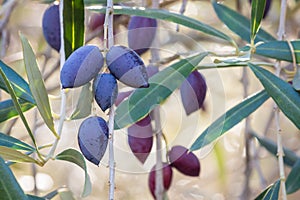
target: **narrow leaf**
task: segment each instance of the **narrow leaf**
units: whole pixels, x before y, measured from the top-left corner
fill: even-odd
[[[23,163],[22,162],[34,163],[38,164],[38,162],[34,159],[25,154],[21,153],[21,152],[11,148],[3,146],[0,146],[0,156],[4,159],[8,161],[15,162]]]
[[[256,134],[252,132],[250,134],[256,138],[260,144],[262,146],[273,155],[276,156],[277,156],[277,151],[278,147],[277,147],[276,143],[271,140],[267,138],[261,137]],[[284,147],[283,149],[284,153],[285,156],[283,157],[284,161],[285,164],[292,167],[295,163],[299,157],[291,150],[287,148]]]
[[[68,149],[66,150],[65,150],[56,156],[55,160],[62,160],[74,163],[75,164],[82,168],[85,172],[85,178],[84,189],[82,193],[82,197],[84,197],[88,196],[91,192],[92,187],[91,184],[89,175],[88,175],[85,161],[81,153],[74,149]]]
[[[48,127],[53,133],[57,138],[58,136],[54,127],[53,117],[52,117],[50,105],[47,92],[44,83],[41,73],[38,67],[34,53],[27,39],[21,33],[20,36],[22,43],[24,60],[27,76],[28,76],[30,89],[35,100],[38,109],[44,121]]]
[[[12,99],[8,99],[0,102],[0,123],[10,119],[18,115],[18,111],[16,109],[14,105],[14,103]],[[29,110],[35,106],[35,105],[29,102],[22,99],[19,99],[19,104],[22,112],[28,111]]]
[[[256,47],[256,49],[255,53],[263,56],[280,60],[288,61],[289,62],[293,62],[291,50],[287,42],[285,41],[270,41],[272,42],[267,42],[260,45]],[[294,50],[294,53],[296,58],[296,62],[299,63],[300,61],[300,40],[294,40],[296,41],[291,41],[291,44]]]
[[[71,120],[80,119],[84,118],[90,115],[91,111],[93,98],[93,94],[91,90],[90,89],[90,83],[87,84],[83,86],[77,102],[76,108],[72,114],[70,118]]]
[[[300,94],[294,90],[294,88],[288,83],[279,78],[270,72],[256,65],[249,63],[249,66],[256,76],[260,81],[270,96],[271,96],[278,106],[287,117],[295,124],[298,129],[300,129]]]
[[[31,151],[35,151],[35,148],[15,138],[11,136],[4,134],[0,132],[0,146],[3,146],[11,148],[17,150]]]
[[[48,200],[48,199],[36,196],[32,195],[27,195],[28,200]]]
[[[31,102],[29,103],[35,104],[35,102],[32,96],[28,83],[18,74],[12,69],[0,60],[0,66],[4,73],[6,74],[7,78],[12,86],[15,92],[17,97],[21,98],[26,101]],[[5,84],[3,79],[0,76],[0,88],[6,91],[6,92],[10,92],[9,91]]]
[[[260,27],[261,21],[263,17],[266,3],[266,0],[252,0],[251,8],[252,6],[251,13],[251,40],[254,40],[257,33]]]
[[[60,200],[75,200],[75,199],[72,192],[68,190],[64,190],[66,191],[60,191],[59,194]]]
[[[275,200],[279,199],[280,180],[277,180],[275,183],[267,187],[259,196],[254,199],[256,200]]]
[[[24,193],[17,181],[10,168],[6,165],[4,160],[0,156],[0,195],[1,199],[10,200],[28,200],[27,196]]]
[[[66,60],[72,52],[83,45],[84,43],[84,4],[83,0],[70,0],[66,1],[63,1],[64,5],[63,6],[63,10],[64,32],[64,41]]]
[[[244,100],[221,116],[208,127],[196,140],[192,145],[190,149],[192,151],[197,150],[209,144],[217,139],[237,124],[252,113],[264,103],[269,97],[266,91],[262,91]]]
[[[116,110],[115,121],[115,129],[119,129],[127,126],[132,124],[136,122],[145,116],[157,105],[162,103],[166,98],[170,96],[175,89],[179,87],[185,78],[194,70],[196,65],[208,54],[206,53],[200,53],[200,54],[181,60],[158,73],[153,76],[149,79],[150,86],[147,88],[141,88],[137,89],[130,95],[128,99],[119,104]]]
[[[0,69],[0,78],[1,76],[10,94],[14,105],[23,122],[24,126],[25,126],[28,133],[31,138],[33,143],[35,143],[34,144],[36,148],[36,143],[35,138],[32,132],[23,113],[19,103],[17,99],[16,95],[7,77],[1,68]]]
[[[250,20],[246,18],[246,17],[231,9],[225,6],[214,1],[213,6],[219,18],[228,28],[239,36],[244,40],[248,42],[249,44],[251,41]],[[275,38],[268,33],[262,29],[260,29],[256,35],[255,42],[256,43],[260,41],[264,42],[269,41],[276,40]]]
[[[236,46],[234,40],[222,32],[214,28],[195,19],[179,14],[160,9],[155,9],[131,7],[119,6],[114,6],[114,14],[118,14],[131,15],[146,17],[151,18],[163,20],[176,23],[190,28],[196,30],[200,31],[207,34],[224,40],[229,42],[235,46]],[[106,9],[105,7],[90,6],[89,9],[101,12],[101,13],[105,13]]]
[[[287,177],[286,182],[286,189],[288,194],[294,193],[295,192],[300,189],[300,160],[299,158],[295,164]]]

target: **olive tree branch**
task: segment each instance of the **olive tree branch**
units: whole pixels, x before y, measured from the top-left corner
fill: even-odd
[[[278,148],[277,151],[279,170],[281,183],[282,199],[285,200],[287,199],[286,189],[285,184],[285,180],[284,163],[283,159],[284,155],[283,149],[282,142],[281,130],[279,117],[280,111],[276,103],[274,101],[274,109],[275,115],[274,113],[276,127],[277,133],[277,144]],[[279,24],[277,36],[278,36],[278,40],[283,40],[285,37],[285,27],[286,15],[287,1],[285,0],[281,0],[281,6]],[[281,70],[280,61],[277,60],[275,64],[275,75],[279,77],[280,75]]]

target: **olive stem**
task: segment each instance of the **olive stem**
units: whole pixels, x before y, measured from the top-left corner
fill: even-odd
[[[281,134],[282,130],[281,131],[279,116],[280,118],[280,110],[276,103],[274,101],[274,111],[277,136],[277,147],[278,145],[277,152],[279,169],[281,185],[281,191],[282,199],[285,200],[287,199],[286,189],[285,182],[284,161],[283,160],[284,155],[282,143],[282,138]],[[277,36],[278,36],[278,40],[283,40],[285,36],[285,27],[286,15],[287,1],[285,0],[281,0],[281,6],[279,24]],[[281,62],[277,60],[275,64],[275,75],[279,77],[280,75],[281,68],[280,63]]]
[[[57,131],[59,137],[55,139],[54,143],[47,156],[46,161],[53,157],[54,154],[58,144],[59,140],[61,136],[66,114],[66,95],[64,89],[61,89],[61,99],[60,116],[59,123]],[[64,2],[65,1],[61,0],[59,4],[60,27],[61,33],[60,37],[61,37],[60,56],[60,67],[61,69],[65,62],[64,37],[64,33],[63,18],[63,6]]]
[[[114,143],[113,145],[114,139],[114,120],[115,112],[114,105],[112,105],[109,111],[109,119],[108,123],[109,133],[109,139],[108,143],[109,147],[109,200],[113,200],[114,198],[115,182],[115,169],[114,148]],[[114,45],[113,24],[113,1],[111,0],[107,0],[107,4],[106,11],[104,26],[104,46],[106,51]]]

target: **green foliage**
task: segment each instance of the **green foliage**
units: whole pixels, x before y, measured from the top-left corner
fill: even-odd
[[[171,95],[174,90],[178,88],[185,79],[195,68],[202,59],[207,56],[207,53],[200,53],[200,54],[181,60],[172,65],[150,78],[149,81],[150,86],[147,88],[140,88],[136,90],[132,94],[128,99],[124,101],[118,106],[116,110],[115,123],[115,129],[123,128],[132,124],[145,116],[157,105],[162,103],[165,99]]]
[[[84,44],[84,5],[83,0],[70,0],[66,1],[62,1],[64,2],[63,8],[64,7],[63,11],[64,27],[64,40],[65,58],[68,58],[71,53],[75,50],[80,47]]]
[[[286,189],[288,194],[294,193],[295,192],[300,189],[300,157],[294,165],[291,171],[287,177],[286,182]]]
[[[0,102],[0,122],[3,122],[12,118],[18,115],[18,111],[16,109],[14,105],[14,103],[12,99],[8,99]],[[22,99],[18,99],[18,102],[23,113],[29,110],[35,106],[35,105],[29,102]]]
[[[239,36],[244,40],[248,42],[249,44],[251,41],[251,37],[250,20],[245,17],[237,12],[223,5],[216,2],[213,2],[213,6],[219,18],[228,28]],[[261,41],[264,42],[275,40],[275,38],[268,33],[262,29],[260,29],[256,34],[256,36],[254,42],[256,43]]]
[[[35,151],[35,148],[21,141],[20,140],[8,135],[4,134],[0,132],[0,146],[3,146],[11,148],[17,150],[22,150],[31,152]]]
[[[294,89],[290,84],[275,76],[275,75],[268,71],[258,66],[257,66],[250,63],[248,65],[263,85],[266,90],[270,96],[271,96],[278,106],[282,111],[295,125],[299,130],[300,128],[300,94],[294,90]]]
[[[264,103],[269,97],[266,91],[262,91],[246,99],[245,100],[229,110],[212,123],[196,140],[192,145],[190,148],[191,152],[199,149],[209,144],[217,139],[237,124],[242,120],[247,117]]]
[[[273,184],[272,184],[263,191],[259,196],[254,199],[256,200],[274,200],[279,199],[280,180],[278,180]]]
[[[251,8],[252,6],[251,13],[251,43],[253,40],[253,43],[256,36],[256,35],[259,30],[262,18],[263,18],[264,11],[266,3],[266,0],[252,0]]]

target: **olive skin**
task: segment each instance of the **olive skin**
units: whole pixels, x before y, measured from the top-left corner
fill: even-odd
[[[97,46],[90,45],[86,45],[79,48],[74,51],[68,58],[62,68],[60,75],[61,84],[63,89],[66,88],[72,88],[81,86],[87,83],[97,76],[97,75],[103,66],[104,60],[102,54]]]
[[[85,119],[81,124],[78,133],[78,143],[81,151],[85,158],[94,164],[98,166],[107,148],[108,140],[108,128],[107,124],[103,118],[95,116]]]
[[[105,111],[113,105],[118,94],[118,90],[117,81],[114,76],[108,73],[101,73],[103,74],[99,74],[95,79],[93,86],[94,93],[95,95],[95,99],[97,103],[103,112]]]
[[[143,61],[139,55],[136,52],[129,48],[123,46],[117,45],[115,45],[110,48],[106,55],[106,62],[110,71],[118,80],[127,85],[136,88],[144,88],[149,87],[147,71]]]
[[[168,152],[168,156],[171,163],[171,166],[177,169],[177,170],[185,175],[190,176],[199,176],[200,172],[200,163],[198,159],[194,153],[192,152],[188,152],[188,149],[182,146],[178,146],[180,145],[176,146],[173,146],[171,150]]]
[[[144,53],[150,48],[153,41],[155,37],[157,26],[157,21],[158,20],[149,18],[138,16],[132,16],[129,21],[128,26],[128,47],[134,50],[140,55]]]
[[[51,5],[51,6],[47,8],[43,15],[42,24],[43,34],[48,44],[57,51],[59,52],[61,44],[61,35],[60,26],[59,9],[59,5]]]

